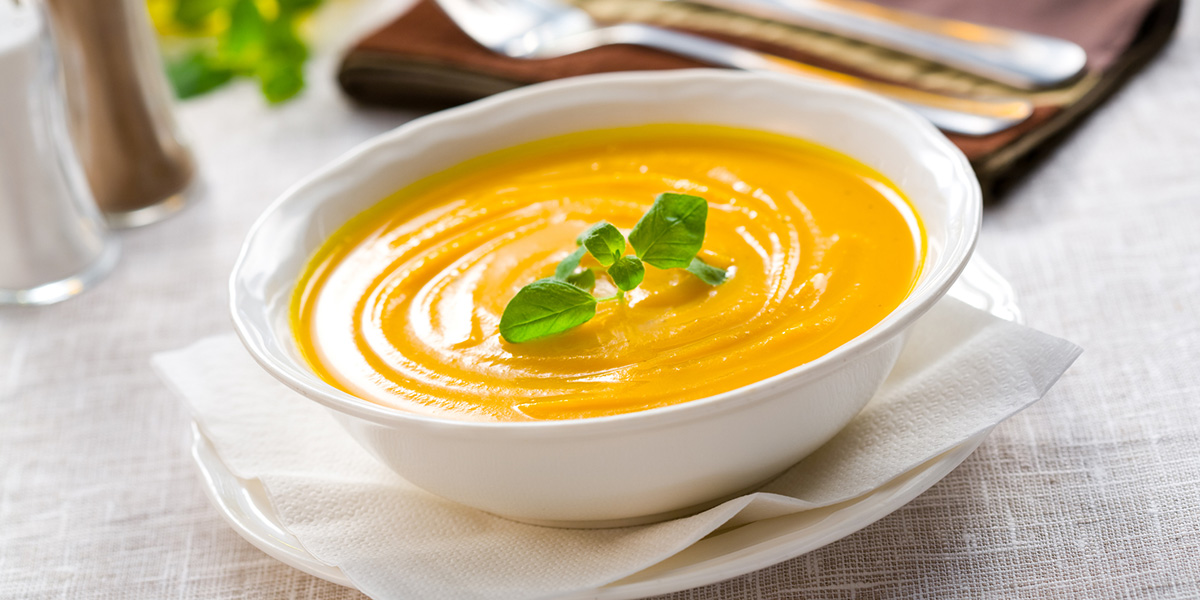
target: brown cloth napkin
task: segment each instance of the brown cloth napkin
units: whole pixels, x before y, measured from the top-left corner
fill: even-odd
[[[727,41],[749,48],[864,77],[945,93],[1026,97],[1035,103],[1035,114],[1029,121],[1009,130],[985,137],[949,136],[970,159],[989,199],[1016,181],[1056,144],[1068,131],[1140,69],[1165,45],[1175,26],[1182,0],[877,0],[881,5],[1062,37],[1081,45],[1090,56],[1086,76],[1060,89],[1027,92],[1009,88],[937,64],[840,37],[694,5],[656,0],[573,0],[602,21],[630,20],[652,23]],[[579,75],[617,71],[695,68],[709,65],[640,46],[607,46],[547,60],[513,59],[490,52],[463,34],[432,0],[421,0],[406,13],[359,42],[344,57],[338,80],[348,95],[362,102],[398,106],[443,107],[463,103],[520,86]]]

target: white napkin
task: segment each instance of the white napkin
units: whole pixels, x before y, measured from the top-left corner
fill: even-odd
[[[411,485],[374,460],[341,429],[323,407],[292,392],[261,369],[232,334],[209,338],[181,350],[157,355],[153,362],[165,380],[191,405],[195,418],[225,463],[240,477],[261,479],[285,526],[315,558],[340,568],[357,587],[372,598],[536,598],[599,587],[638,572],[675,554],[716,529],[849,500],[864,494],[1013,415],[1041,397],[1082,351],[1072,343],[1005,321],[947,297],[914,327],[910,341],[880,393],[837,437],[762,489],[691,517],[646,526],[593,530],[567,530],[520,524],[438,498]]]

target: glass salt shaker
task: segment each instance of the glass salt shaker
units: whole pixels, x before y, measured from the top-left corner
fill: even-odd
[[[117,259],[117,245],[104,224],[67,129],[59,66],[44,8],[38,0],[0,0],[0,304],[47,304],[63,300],[85,290],[111,270]]]

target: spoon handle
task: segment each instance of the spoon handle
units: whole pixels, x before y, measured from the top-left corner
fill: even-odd
[[[1064,39],[916,14],[882,7],[858,0],[687,0],[696,3],[765,19],[783,22],[863,41],[937,62],[1023,89],[1039,89],[1063,84],[1079,76],[1086,63],[1086,53],[1081,47]]]
[[[628,23],[601,28],[559,40],[554,46],[555,55],[608,44],[630,44],[643,46],[697,59],[719,66],[755,71],[765,71],[829,81],[885,96],[917,112],[943,130],[966,135],[982,136],[1005,130],[1026,120],[1032,113],[1032,105],[1027,101],[1016,99],[985,100],[947,96],[864,79],[761,53],[710,39],[643,24]]]

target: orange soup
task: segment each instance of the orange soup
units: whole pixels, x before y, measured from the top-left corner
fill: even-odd
[[[918,217],[898,189],[879,174],[848,157],[810,143],[771,134],[713,126],[659,125],[579,133],[532,143],[478,158],[404,188],[336,231],[314,257],[296,289],[291,322],[304,358],[324,380],[355,396],[406,411],[463,420],[514,421],[584,418],[620,414],[677,404],[736,389],[816,359],[868,330],[896,308],[912,289],[922,266],[923,236]],[[617,302],[601,302],[592,321],[544,339],[514,344],[499,336],[498,325],[507,302],[525,285],[553,274],[558,263],[576,248],[575,238],[596,221],[609,221],[627,235],[660,192],[700,195],[708,201],[707,231],[699,258],[730,273],[728,281],[712,287],[683,269],[662,270],[646,265],[644,282]],[[596,297],[616,291],[602,273],[596,280]]]

